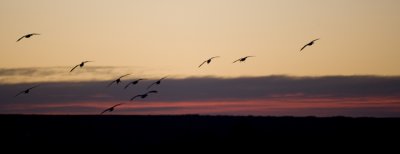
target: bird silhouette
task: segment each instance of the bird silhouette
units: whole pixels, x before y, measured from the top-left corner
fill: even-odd
[[[15,95],[15,97],[19,96],[21,94],[28,94],[29,93],[31,89],[38,87],[40,85],[36,85],[34,86],[22,91]]]
[[[27,34],[19,38],[16,42],[18,42],[24,38],[29,38],[34,35],[41,35],[37,33],[30,33],[32,34]]]
[[[150,91],[148,91],[148,92],[144,94],[140,94],[135,96],[130,99],[130,101],[131,101],[138,97],[141,97],[142,99],[147,97],[150,93],[158,93],[158,91],[154,90]]]
[[[318,39],[320,38],[316,39],[303,46],[300,50],[301,51],[308,46],[312,46],[315,42],[315,41],[320,40]]]
[[[207,60],[206,60],[199,65],[198,67],[200,68],[203,64],[207,63],[208,65],[212,60],[212,59],[220,57],[218,56],[214,56],[216,57],[212,57]]]
[[[148,86],[147,89],[149,89],[154,85],[156,84],[159,85],[163,79],[167,78],[165,77],[162,78]]]
[[[83,67],[85,63],[91,62],[93,61],[84,61],[82,62],[71,69],[70,72],[71,72],[76,68],[79,66],[81,69]]]
[[[139,81],[144,80],[146,79],[137,79],[137,80],[130,82],[123,88],[126,89],[131,85],[136,85]]]
[[[243,57],[234,61],[233,63],[240,61],[238,62],[244,62],[247,58],[252,57],[256,57],[254,56],[245,56],[247,57]]]
[[[119,84],[121,82],[121,78],[125,77],[126,76],[130,75],[131,74],[126,74],[122,76],[121,76],[115,80],[113,81],[109,84],[108,85],[107,87],[109,87],[114,83]]]
[[[111,107],[106,109],[100,113],[101,115],[106,112],[110,112],[114,111],[115,107],[125,104],[126,103],[121,103],[117,104]]]

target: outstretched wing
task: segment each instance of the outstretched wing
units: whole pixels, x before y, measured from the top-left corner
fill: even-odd
[[[137,79],[138,80],[136,80],[138,84],[140,82],[138,81],[144,80],[146,79]]]
[[[26,35],[25,35],[21,37],[15,42],[18,42],[23,39]]]
[[[24,91],[22,91],[20,92],[13,97],[15,97],[19,96],[19,95],[24,93]]]
[[[150,93],[158,93],[158,91],[154,90],[146,92],[149,94]]]
[[[309,45],[307,44],[303,46],[300,50],[301,51]]]
[[[118,104],[117,104],[111,107],[106,109],[99,114],[102,114],[106,112],[109,111],[111,112],[114,108],[123,104],[125,103],[120,103]]]
[[[80,65],[79,64],[77,65],[70,70],[71,73],[75,68],[76,68]]]
[[[126,89],[133,83],[131,82],[127,84],[124,88],[125,89]]]
[[[242,58],[236,60],[232,63],[234,63],[241,60]]]
[[[123,105],[125,103],[120,103],[115,105],[111,108],[114,108],[118,106]]]
[[[300,50],[301,51],[308,46],[312,45],[315,41],[319,40],[320,38],[316,39],[315,39],[310,42],[302,47]]]
[[[30,90],[39,86],[40,85],[36,85],[34,86],[27,89],[28,90]]]
[[[155,84],[157,83],[155,82],[152,83],[152,84],[147,87],[147,89],[149,89]]]
[[[207,62],[207,60],[205,61],[198,66],[199,67],[200,67],[205,63]]]
[[[83,63],[94,62],[92,61],[83,61]]]
[[[164,79],[168,77],[166,76],[162,78],[158,81],[164,80]]]
[[[210,59],[219,58],[221,56],[213,56],[215,57],[211,57]]]
[[[109,111],[110,111],[111,108],[108,108],[106,109],[100,113],[101,115],[106,112]]]
[[[131,101],[138,97],[143,96],[141,95],[137,95],[133,97],[129,100]]]
[[[122,78],[131,74],[125,74],[125,75],[118,77],[121,78]]]

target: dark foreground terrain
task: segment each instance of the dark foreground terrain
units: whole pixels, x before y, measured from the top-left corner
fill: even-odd
[[[224,149],[233,149],[243,147],[252,147],[266,150],[281,145],[294,145],[303,144],[302,148],[311,148],[315,146],[331,147],[333,150],[336,146],[343,147],[353,147],[361,143],[364,148],[378,144],[383,143],[389,148],[393,146],[397,147],[400,139],[400,118],[352,118],[338,117],[326,118],[304,117],[241,117],[219,116],[200,116],[194,115],[178,116],[64,116],[27,115],[0,115],[1,124],[0,128],[3,148],[10,148],[16,146],[21,148],[11,148],[15,150],[34,150],[39,151],[51,147],[71,151],[81,148],[96,151],[109,151],[113,153],[122,152],[164,150],[169,148],[180,149],[189,147],[193,149],[202,150],[215,148]],[[293,146],[287,146],[289,149]]]

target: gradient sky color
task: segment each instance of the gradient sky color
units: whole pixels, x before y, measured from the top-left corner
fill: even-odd
[[[154,101],[156,107],[166,109],[172,105],[175,110],[152,110],[148,107],[120,113],[163,114],[193,113],[212,114],[300,115],[399,116],[400,111],[394,110],[400,102],[400,89],[394,88],[385,96],[380,93],[389,91],[384,86],[398,84],[397,78],[400,74],[400,42],[400,1],[395,0],[199,0],[13,0],[0,0],[0,90],[2,113],[26,113],[93,114],[93,108],[109,106],[125,100],[114,97],[104,102],[96,99],[77,99],[77,101],[61,102],[61,110],[50,110],[46,107],[55,106],[43,98],[15,100],[8,98],[22,89],[38,83],[46,85],[73,83],[84,83],[91,82],[98,83],[107,82],[123,74],[132,73],[126,80],[138,78],[156,79],[168,75],[166,82],[176,80],[178,84],[201,85],[205,81],[185,82],[191,78],[212,79],[225,82],[250,78],[249,82],[261,78],[269,79],[259,83],[264,86],[271,86],[274,75],[288,76],[297,82],[296,77],[327,78],[341,76],[345,78],[334,83],[352,85],[353,78],[363,79],[364,75],[377,78],[376,83],[381,83],[389,77],[397,79],[383,85],[377,84],[378,90],[371,93],[341,96],[334,95],[336,91],[328,91],[322,95],[307,95],[307,89],[287,92],[279,99],[268,97],[249,97],[237,100],[230,97],[218,97],[205,101],[212,105],[201,109],[192,107],[205,105],[197,100],[189,99],[180,100],[158,99]],[[71,73],[67,72],[74,66],[84,60],[93,60],[82,69],[78,69]],[[251,93],[255,90],[244,83],[242,91],[231,93],[219,93],[223,95],[239,95],[238,92]],[[222,56],[208,65],[198,68],[199,64],[212,56]],[[113,89],[106,92],[102,91],[90,93],[89,98],[93,96],[113,94],[119,96]],[[16,42],[18,38],[28,33],[39,33],[42,35]],[[300,52],[301,47],[316,38],[322,38],[312,46]],[[255,56],[244,63],[231,63],[237,59],[248,55]],[[73,90],[62,93],[54,93],[51,97],[64,95],[78,97]],[[264,95],[279,93],[279,84],[270,90],[264,91]],[[369,82],[362,82],[356,85],[362,87],[371,86]],[[323,80],[322,85],[334,85],[331,80]],[[187,98],[197,98],[198,93],[189,93]],[[89,109],[79,104],[98,104]],[[319,109],[325,107],[329,114],[318,113]],[[286,104],[284,108],[270,108],[281,104]],[[237,104],[230,107],[229,101],[233,101]],[[314,101],[322,101],[317,106]],[[144,91],[132,91],[136,94]],[[341,100],[349,104],[337,102]],[[335,110],[343,106],[343,110]],[[338,91],[346,90],[339,87]],[[52,87],[56,91],[61,89]],[[291,106],[287,104],[298,103]],[[261,103],[263,107],[257,108]],[[25,110],[21,104],[25,104]],[[215,80],[205,80],[211,82]]]
[[[223,76],[255,76],[279,74],[308,76],[313,75],[353,75],[357,74],[380,75],[399,75],[400,39],[400,2],[396,0],[274,0],[126,0],[113,1],[109,0],[36,0],[1,0],[0,5],[1,32],[0,40],[1,44],[0,49],[1,55],[0,68],[71,66],[84,60],[94,60],[96,66],[121,66],[142,67],[156,72],[190,76],[202,76],[206,75]],[[195,69],[203,60],[216,55],[222,56],[214,64],[207,67],[207,71]],[[258,57],[250,61],[244,66],[231,66],[232,61],[245,55],[254,55]],[[20,36],[33,32],[42,33],[40,37],[15,43]],[[322,38],[316,45],[300,54],[299,50],[302,46],[315,38]]]

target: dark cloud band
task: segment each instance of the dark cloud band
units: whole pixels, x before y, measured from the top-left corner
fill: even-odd
[[[391,96],[400,96],[400,77],[359,76],[338,76],[316,77],[301,77],[279,76],[267,76],[265,77],[233,78],[232,79],[214,78],[167,79],[160,84],[153,87],[153,91],[158,89],[159,93],[145,99],[147,101],[177,102],[182,101],[206,101],[229,100],[246,100],[263,99],[285,97],[303,97],[307,98],[318,97],[328,97],[339,98],[344,97]],[[18,98],[14,98],[14,94],[34,84],[9,84],[0,86],[0,96],[3,103],[38,103],[42,102],[51,103],[62,103],[88,101],[95,102],[122,101],[128,100],[132,96],[146,92],[146,87],[154,81],[149,80],[144,81],[125,90],[123,86],[129,82],[129,78],[117,86],[106,87],[110,81],[76,82],[59,82],[39,83],[41,86],[34,90],[28,95],[23,95]]]

